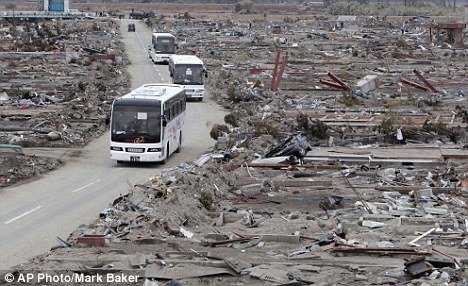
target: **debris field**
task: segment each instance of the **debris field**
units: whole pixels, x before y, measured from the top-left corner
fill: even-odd
[[[28,177],[51,168],[58,163],[51,159],[46,169],[40,167],[45,162],[36,162],[33,173],[22,169],[31,167],[36,158],[22,154],[22,147],[52,147],[57,148],[82,146],[104,133],[112,100],[129,89],[129,78],[125,69],[127,62],[122,43],[119,39],[118,26],[114,20],[72,21],[66,21],[35,23],[26,22],[21,24],[5,22],[0,28],[0,64],[1,68],[0,95],[0,152],[10,152],[12,144],[19,157],[12,155],[2,156],[0,171],[0,186],[4,187],[22,178]]]
[[[467,206],[468,184],[467,112],[468,74],[466,25],[419,17],[407,18],[403,29],[399,20],[346,16],[284,16],[256,15],[246,18],[234,14],[221,17],[198,14],[185,20],[157,16],[146,20],[150,28],[169,30],[178,36],[180,54],[194,54],[203,59],[210,74],[206,85],[210,96],[227,109],[225,121],[214,126],[210,134],[216,142],[213,149],[194,161],[164,169],[146,182],[128,182],[129,192],[117,198],[98,214],[94,222],[81,226],[49,252],[15,268],[17,272],[43,269],[91,275],[97,273],[137,273],[140,277],[136,285],[465,285],[468,281],[466,266],[468,259],[468,225]],[[40,95],[28,99],[28,106],[43,105],[52,108],[70,108],[70,116],[74,118],[73,106],[109,101],[89,97],[94,93],[84,93],[79,101],[65,100],[61,103],[48,103],[48,97],[63,99],[66,95]],[[76,133],[53,128],[53,122],[44,123],[44,113],[19,121],[29,128],[53,129],[46,133],[31,133],[39,138],[52,132],[59,134],[61,143],[82,142],[74,136],[84,129],[72,128]],[[79,119],[97,118],[104,113],[88,114],[80,108]],[[19,98],[1,108],[22,107]],[[122,78],[119,86],[124,90],[126,81]],[[110,64],[109,71],[116,73],[116,66]],[[116,36],[112,42],[122,49]],[[5,92],[13,98],[12,87]],[[90,70],[100,76],[103,70]]]

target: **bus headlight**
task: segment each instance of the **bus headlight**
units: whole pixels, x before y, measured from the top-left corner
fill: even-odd
[[[121,147],[112,146],[111,145],[110,150],[115,151],[123,151],[123,148]]]
[[[162,152],[162,148],[148,148],[148,152]]]

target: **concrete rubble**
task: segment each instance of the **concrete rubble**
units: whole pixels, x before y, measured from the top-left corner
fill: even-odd
[[[211,16],[195,15],[189,22],[157,18],[149,24],[155,27],[169,26],[181,42],[178,53],[196,54],[204,60],[210,73],[207,87],[211,96],[229,112],[224,121],[213,128],[211,135],[218,142],[214,148],[196,160],[167,169],[143,183],[128,182],[129,192],[118,197],[88,225],[83,225],[48,253],[16,267],[18,272],[43,269],[81,273],[137,272],[141,279],[134,285],[467,285],[466,265],[468,260],[468,220],[467,77],[467,49],[451,49],[447,41],[430,41],[424,25],[413,20],[402,33],[398,21],[357,17],[340,24],[338,17],[311,16],[271,21],[262,15],[253,16],[253,30],[248,29],[248,22],[233,15],[223,20]],[[293,140],[297,149],[285,150]],[[33,125],[28,127],[47,128],[51,125]]]
[[[71,20],[53,22],[16,24],[3,22],[0,31],[0,39],[2,43],[0,50],[0,111],[1,115],[0,128],[0,144],[4,144],[25,147],[81,147],[104,133],[109,114],[110,104],[115,97],[124,93],[129,87],[129,79],[125,69],[127,62],[119,34],[117,21],[111,20],[78,21]],[[5,186],[27,176],[21,175],[28,165],[19,164],[26,155],[21,154],[19,158],[11,155],[2,157],[2,166],[0,174],[1,186]],[[5,172],[14,167],[19,169],[18,176],[10,180]],[[50,165],[58,164],[51,159]],[[5,148],[0,148],[2,155]]]

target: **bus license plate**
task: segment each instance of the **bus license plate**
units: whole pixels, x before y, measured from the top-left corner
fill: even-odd
[[[144,149],[142,148],[126,148],[127,152],[138,153],[143,153],[144,151]]]
[[[130,159],[131,162],[139,162],[140,161],[140,157],[138,156],[131,156]]]

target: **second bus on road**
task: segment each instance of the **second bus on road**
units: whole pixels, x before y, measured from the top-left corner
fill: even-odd
[[[195,56],[191,55],[171,55],[169,58],[169,69],[170,75],[172,79],[172,83],[181,85],[185,86],[186,96],[187,94],[187,99],[196,99],[202,101],[205,93],[204,80],[208,75],[202,60]]]

